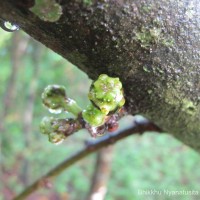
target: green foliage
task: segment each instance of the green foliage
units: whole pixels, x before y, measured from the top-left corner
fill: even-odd
[[[6,46],[6,42],[8,42],[12,35],[12,33],[8,32],[7,32],[0,30],[0,34],[1,36],[0,41],[0,45],[2,49],[1,51],[1,55],[4,54],[6,49],[4,49],[2,48]]]
[[[117,149],[121,149],[120,154],[120,159],[118,154],[115,154],[113,162],[113,168],[111,178],[111,180],[115,180],[116,184],[113,181],[109,182],[108,193],[108,199],[114,199],[112,195],[116,195],[120,199],[125,199],[129,200],[136,199],[142,200],[149,199],[177,199],[178,196],[181,199],[198,199],[198,197],[189,195],[171,196],[164,195],[164,191],[171,191],[194,190],[199,191],[199,186],[195,184],[199,178],[198,170],[195,166],[195,162],[200,163],[199,155],[195,152],[169,136],[164,134],[159,136],[153,133],[148,133],[142,137],[138,136],[133,139],[126,139],[126,149],[123,143],[118,143],[116,146]],[[155,190],[160,191],[163,195],[142,195],[138,192],[142,190],[145,191]]]

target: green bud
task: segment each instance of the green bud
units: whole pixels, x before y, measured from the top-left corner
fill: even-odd
[[[105,121],[106,114],[103,113],[97,108],[91,104],[86,108],[88,109],[84,110],[83,109],[82,115],[84,120],[92,126],[96,126],[94,127],[98,126],[103,125]]]
[[[49,86],[45,88],[44,92],[42,94],[42,100],[44,105],[48,108],[51,113],[53,113],[57,114],[63,112],[61,111],[66,111],[71,113],[75,115],[76,117],[81,111],[81,109],[73,99],[67,98],[65,90],[66,90],[64,86],[56,85],[49,85]]]
[[[56,113],[60,113],[63,109],[65,105],[66,99],[67,98],[66,95],[65,88],[64,86],[54,85],[51,85],[47,86],[42,94],[42,99],[43,103],[46,107],[50,109],[50,112]]]
[[[120,78],[114,78],[110,77],[105,74],[103,74],[99,76],[99,78],[93,84],[90,89],[90,91],[88,95],[89,98],[102,112],[107,115],[110,111],[113,111],[123,106],[125,102],[125,100],[123,94],[122,84],[119,79]]]
[[[53,133],[53,129],[52,127],[53,121],[56,120],[52,117],[44,117],[41,122],[40,125],[40,129],[41,133],[49,135],[47,134],[50,134],[52,131]]]
[[[65,130],[66,132],[68,131],[64,129],[69,127],[65,126],[68,121],[69,120],[62,119],[58,119],[51,117],[44,117],[41,122],[40,127],[41,134],[42,133],[48,135],[49,139],[50,142],[55,143],[59,143],[65,139],[66,138],[65,134]]]
[[[49,140],[50,142],[55,144],[59,144],[64,141],[65,137],[64,135],[56,133],[57,132],[53,132],[49,134]]]

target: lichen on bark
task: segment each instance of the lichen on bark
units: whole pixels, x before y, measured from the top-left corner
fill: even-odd
[[[35,4],[34,6],[30,8],[30,12],[31,11],[41,19],[45,21],[54,22],[58,21],[62,14],[62,7],[54,0],[35,0]]]

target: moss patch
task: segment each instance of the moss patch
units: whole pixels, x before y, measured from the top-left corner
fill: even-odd
[[[173,46],[174,42],[175,41],[171,39],[166,36],[162,33],[162,29],[158,27],[146,28],[142,27],[144,28],[140,29],[142,30],[135,33],[136,37],[136,40],[140,42],[141,47],[148,49],[151,45],[156,44],[160,44],[168,47]]]
[[[165,99],[167,103],[173,106],[177,106],[180,105],[182,111],[185,113],[189,114],[191,117],[191,115],[195,115],[197,111],[197,109],[193,102],[190,100],[186,98],[182,98],[182,94],[179,94],[176,89],[174,89],[170,88],[170,89],[166,91],[165,95]]]
[[[91,6],[93,4],[93,0],[83,0],[83,4],[87,6]]]

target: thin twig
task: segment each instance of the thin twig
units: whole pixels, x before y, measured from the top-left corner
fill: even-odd
[[[124,138],[133,134],[137,133],[141,134],[147,131],[151,131],[162,132],[162,130],[153,123],[145,119],[141,120],[137,120],[137,118],[134,118],[133,122],[130,126],[125,129],[117,131],[111,134],[107,134],[107,135],[97,140],[93,140],[86,142],[86,146],[81,150],[76,153],[52,169],[46,174],[40,178],[31,185],[24,190],[24,191],[12,200],[22,200],[24,199],[32,193],[40,188],[45,187],[48,182],[48,181],[53,179],[53,178],[61,173],[72,165],[78,161],[102,148],[114,143]]]

